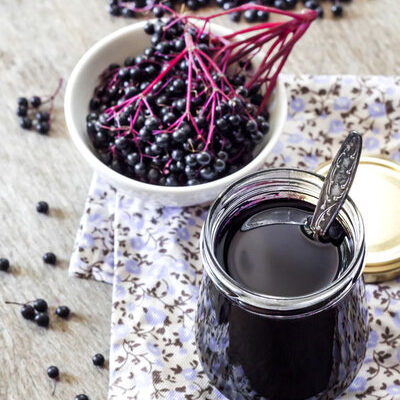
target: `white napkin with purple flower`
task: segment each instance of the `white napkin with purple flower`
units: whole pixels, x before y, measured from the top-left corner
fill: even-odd
[[[111,328],[109,399],[169,400],[226,399],[209,384],[199,362],[194,343],[194,319],[202,270],[198,247],[199,235],[207,210],[200,207],[178,208],[158,207],[118,192],[99,176],[94,174],[70,263],[70,273],[74,276],[99,280],[113,285],[113,298]],[[285,76],[289,104],[289,114],[283,135],[266,162],[266,168],[287,166],[313,170],[320,163],[332,158],[346,132],[351,129],[358,129],[364,136],[364,154],[382,154],[400,163],[400,78],[385,77],[323,76]],[[394,400],[400,397],[400,279],[379,285],[367,285],[367,296],[370,314],[371,330],[365,362],[359,374],[342,398],[349,399]]]

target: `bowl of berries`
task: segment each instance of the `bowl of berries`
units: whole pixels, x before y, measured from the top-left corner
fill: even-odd
[[[279,73],[291,49],[313,19],[307,14],[295,14],[277,10],[291,17],[289,21],[277,23],[264,23],[237,32],[233,32],[213,22],[213,17],[181,16],[172,12],[170,18],[137,22],[106,36],[86,52],[75,67],[68,82],[65,98],[65,117],[69,132],[78,149],[93,168],[119,190],[169,206],[186,206],[210,202],[225,188],[235,181],[260,168],[278,140],[286,119],[287,103],[284,85],[279,79]],[[262,46],[272,43],[275,48],[265,53]],[[271,38],[282,42],[274,44]],[[263,9],[268,7],[252,5]]]

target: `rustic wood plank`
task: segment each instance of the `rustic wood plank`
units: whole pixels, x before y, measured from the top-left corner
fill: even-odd
[[[0,218],[1,222],[0,255],[10,259],[12,266],[10,274],[0,273],[0,399],[12,400],[31,399],[50,399],[51,383],[46,374],[46,368],[52,364],[59,366],[62,374],[55,399],[72,399],[77,393],[85,392],[93,399],[105,399],[107,391],[107,371],[93,368],[90,357],[97,352],[108,353],[111,288],[104,284],[67,278],[67,265],[92,172],[78,154],[68,136],[63,118],[62,95],[57,100],[51,135],[47,137],[20,130],[15,116],[16,96],[51,93],[60,76],[66,78],[83,52],[98,39],[132,21],[107,15],[105,0],[41,0],[2,0],[0,6],[0,139]],[[394,75],[400,72],[400,44],[397,37],[400,27],[400,11],[396,0],[355,0],[346,9],[346,18],[334,21],[331,17],[317,21],[294,51],[285,69],[286,73],[330,74],[341,73]],[[19,317],[19,308],[5,305],[4,300],[26,301],[42,296],[53,306],[65,303],[76,313],[67,323],[53,317],[50,330],[43,330]],[[62,261],[55,268],[44,265],[40,258],[48,250],[54,251]],[[47,199],[52,209],[50,217],[36,214],[35,202]],[[225,19],[225,25],[236,26]]]

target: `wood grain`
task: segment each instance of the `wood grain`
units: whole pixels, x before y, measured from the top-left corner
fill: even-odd
[[[0,257],[8,257],[12,264],[11,273],[0,273],[0,400],[34,400],[51,399],[51,382],[46,375],[47,366],[55,364],[60,368],[61,376],[54,399],[73,399],[76,394],[85,392],[93,399],[107,399],[107,371],[94,368],[91,362],[92,355],[98,352],[108,354],[111,299],[111,287],[103,284],[68,278],[67,265],[91,175],[90,169],[78,154],[68,136],[63,118],[62,93],[57,100],[51,134],[47,137],[20,130],[15,114],[17,95],[44,95],[53,91],[60,76],[67,78],[74,65],[87,48],[105,35],[133,21],[109,16],[106,10],[107,0],[2,0],[0,4],[0,206]],[[346,9],[346,18],[335,20],[328,18],[317,21],[294,51],[285,69],[285,73],[332,74],[373,74],[394,75],[400,72],[400,43],[398,39],[400,28],[400,10],[396,0],[355,0]],[[51,328],[45,331],[19,317],[19,307],[4,305],[5,300],[27,301],[43,296],[52,305],[52,314],[56,305],[65,304],[75,313],[67,323],[52,316]],[[54,251],[61,260],[56,267],[45,266],[41,259],[45,251]],[[47,200],[51,207],[50,216],[38,215],[35,210],[37,200]],[[223,24],[235,26],[225,19]]]

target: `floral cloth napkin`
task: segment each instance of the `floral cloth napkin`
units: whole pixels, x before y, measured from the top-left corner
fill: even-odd
[[[193,326],[202,268],[199,256],[198,244],[200,232],[207,210],[200,207],[178,208],[159,208],[133,197],[129,198],[117,191],[101,178],[94,175],[71,260],[70,271],[74,276],[99,280],[113,285],[113,302],[111,328],[109,400],[136,399],[140,400],[161,399],[169,400],[226,399],[208,383],[195,350]],[[348,129],[358,129],[364,136],[364,154],[381,154],[400,162],[400,78],[384,77],[324,76],[285,76],[289,105],[288,119],[282,137],[266,161],[266,167],[290,166],[313,170],[321,162],[331,159]],[[359,374],[342,398],[347,399],[400,400],[400,279],[391,282],[367,285],[371,330],[365,362]]]

